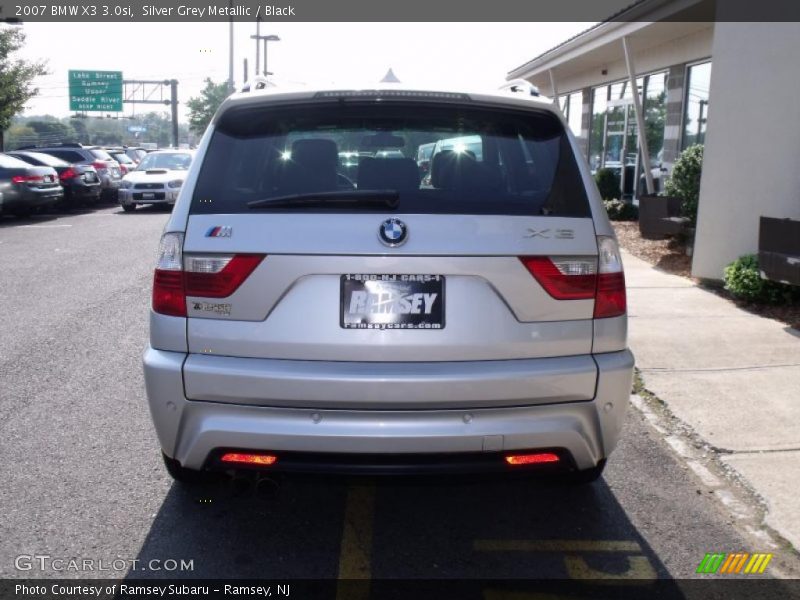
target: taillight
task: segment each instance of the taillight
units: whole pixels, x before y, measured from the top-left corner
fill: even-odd
[[[603,236],[598,236],[598,274],[597,289],[595,301],[594,318],[606,318],[620,316],[626,313],[626,297],[625,282],[622,262],[617,243],[613,237]]]
[[[186,297],[184,289],[184,280],[182,268],[182,255],[183,233],[165,233],[162,237],[159,248],[158,257],[154,278],[152,305],[154,312],[161,314],[173,316],[186,316]]]
[[[123,176],[124,175],[128,173],[128,169],[126,165],[121,163],[120,164],[119,166],[120,172]]]
[[[153,310],[157,313],[174,316],[186,316],[186,297],[222,298],[227,297],[234,293],[266,256],[261,254],[210,255],[182,255],[183,233],[166,233],[162,238],[159,250],[158,262],[155,271],[153,291]]]
[[[96,161],[91,164],[92,168],[93,166],[97,171],[106,170],[108,167],[106,163],[102,161]]]
[[[76,171],[71,168],[69,168],[59,174],[59,179],[62,181],[74,178],[78,175]]]
[[[594,299],[595,303],[593,317],[597,319],[620,316],[626,313],[626,297],[624,275],[619,251],[615,238],[607,236],[598,236],[598,257],[566,257],[524,256],[520,257],[521,262],[550,296],[558,300],[577,300]]]
[[[593,257],[576,257],[572,258],[558,257],[524,256],[519,259],[543,288],[554,298],[560,300],[569,300],[590,299],[594,298],[596,287],[597,260]]]
[[[257,254],[237,254],[232,255],[186,256],[184,260],[185,289],[187,296],[192,296],[212,298],[221,298],[230,296],[247,278],[263,259],[265,255]]]
[[[44,177],[40,175],[18,175],[16,176],[12,176],[11,181],[15,184],[27,183],[36,182],[42,182],[44,179]]]

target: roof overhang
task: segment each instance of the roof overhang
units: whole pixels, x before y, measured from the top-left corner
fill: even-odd
[[[506,79],[526,79],[538,85],[549,83],[549,74],[551,70],[558,73],[559,78],[590,70],[621,59],[621,39],[627,36],[638,53],[670,41],[710,27],[714,14],[714,0],[644,0],[609,20],[595,26],[509,72]]]

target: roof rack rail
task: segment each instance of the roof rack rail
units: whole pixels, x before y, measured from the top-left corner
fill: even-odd
[[[528,81],[523,79],[515,79],[505,83],[499,87],[500,90],[509,91],[513,93],[524,93],[533,96],[542,96],[537,86],[534,85]]]
[[[267,88],[270,85],[265,77],[256,75],[252,80],[245,83],[241,90],[243,92],[249,92],[253,90],[259,90]]]

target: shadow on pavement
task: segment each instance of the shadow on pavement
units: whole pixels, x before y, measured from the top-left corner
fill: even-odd
[[[173,483],[137,558],[143,566],[153,559],[194,560],[192,572],[130,571],[127,578],[220,578],[285,580],[290,579],[370,578],[377,580],[464,580],[480,592],[476,597],[486,597],[494,583],[475,580],[498,579],[506,590],[524,593],[529,579],[570,579],[593,584],[604,578],[646,594],[654,579],[669,579],[669,573],[630,521],[605,482],[575,487],[543,480],[492,480],[473,483],[390,479],[292,478],[279,482],[227,481],[189,491]],[[661,580],[660,588],[674,584]]]

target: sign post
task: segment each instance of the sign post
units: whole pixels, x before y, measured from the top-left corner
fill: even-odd
[[[82,112],[121,112],[123,101],[123,80],[122,71],[69,70],[69,79],[70,110]]]

